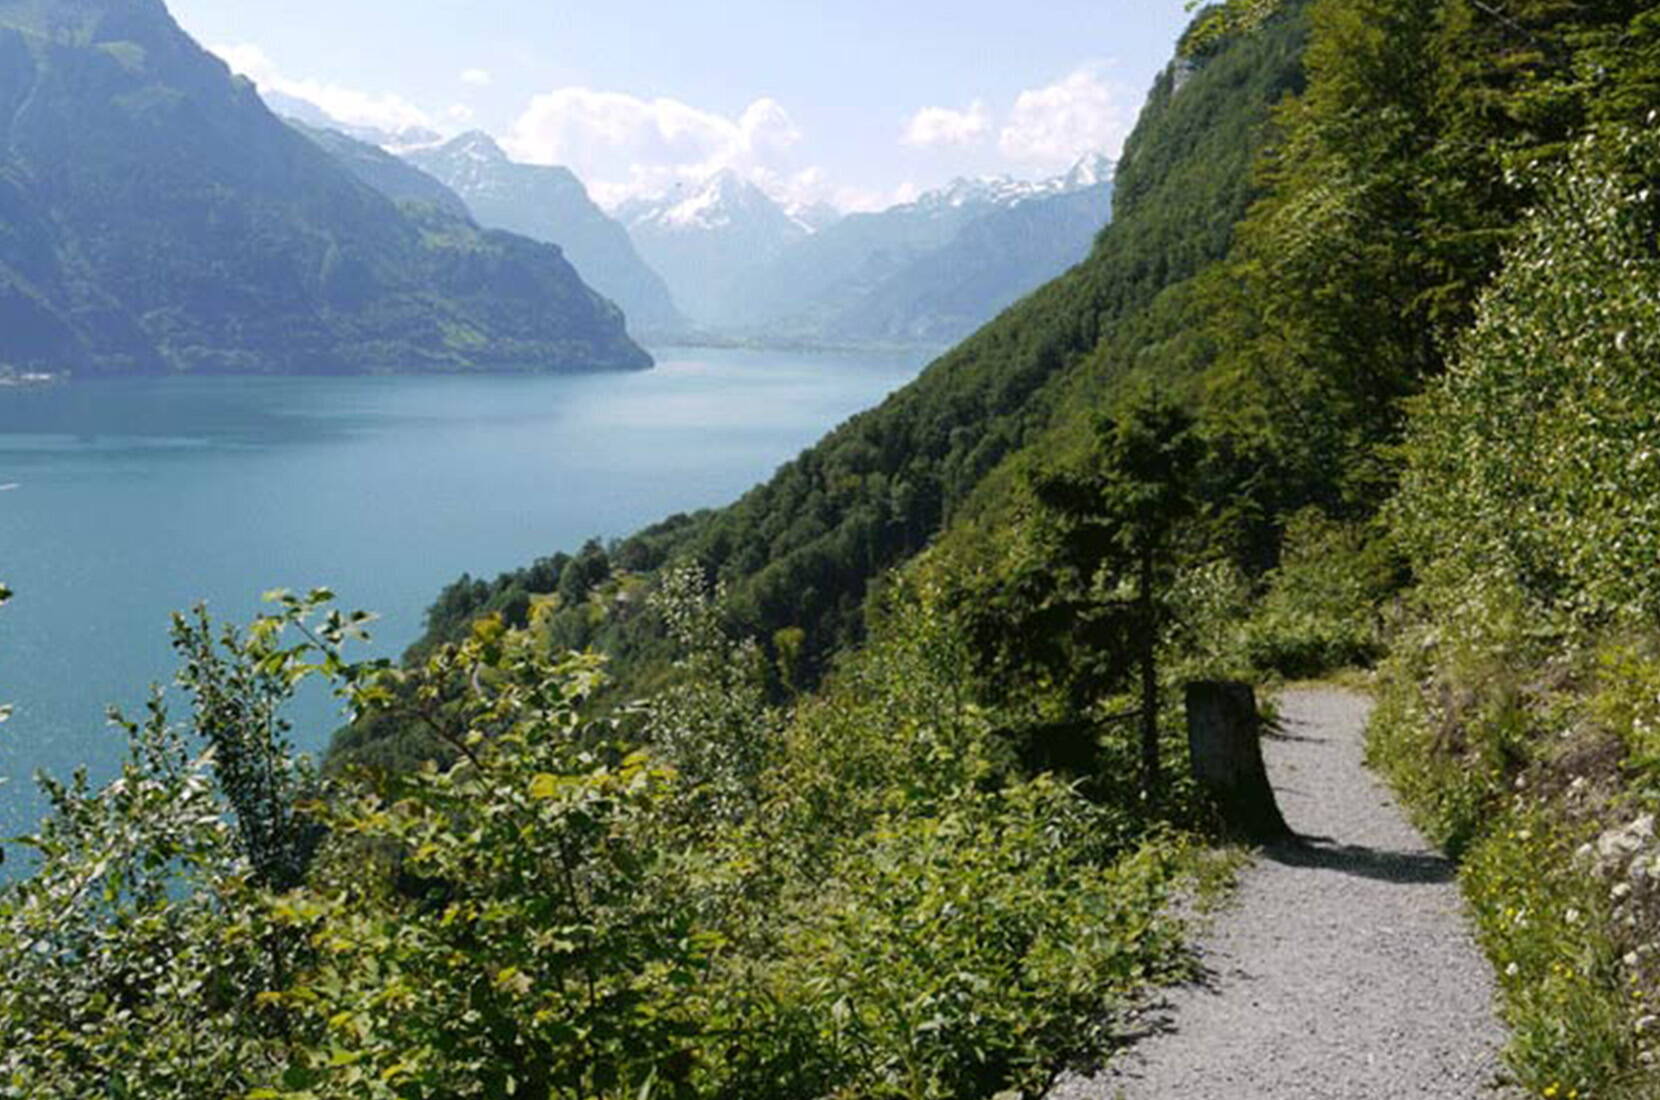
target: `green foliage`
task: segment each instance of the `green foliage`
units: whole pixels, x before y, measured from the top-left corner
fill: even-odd
[[[83,770],[66,783],[42,780],[54,811],[36,835],[21,839],[37,856],[32,874],[0,887],[0,1095],[31,1100],[91,1094],[167,1098],[237,1095],[283,1070],[288,1047],[304,1038],[298,1022],[258,996],[287,984],[309,947],[271,916],[269,887],[302,871],[312,829],[295,810],[297,765],[269,754],[285,751],[269,709],[310,674],[346,674],[339,650],[363,619],[334,613],[318,617],[327,592],[303,599],[279,594],[281,610],[258,620],[246,635],[226,632],[217,653],[204,619],[177,621],[174,636],[186,663],[178,683],[191,697],[196,721],[185,730],[174,725],[158,690],[142,723],[114,716],[129,738],[130,754],[119,778],[100,790],[92,789]]]
[[[1068,768],[1098,786],[1105,770],[1095,750],[1101,734],[1098,708],[1107,698],[1126,693],[1131,672],[1138,666],[1142,784],[1149,795],[1159,787],[1157,655],[1170,618],[1169,591],[1177,566],[1177,535],[1198,508],[1193,489],[1203,450],[1187,412],[1154,396],[1128,402],[1116,417],[1098,424],[1096,449],[1079,468],[1038,471],[1030,487],[1035,509],[1022,535],[1031,542],[999,576],[969,599],[971,628],[994,679],[1013,684],[1039,682],[1059,688],[1060,709],[1048,708],[1040,727],[1022,734],[1030,764]]]
[[[1610,615],[1651,619],[1660,609],[1660,592],[1648,567],[1660,545],[1659,475],[1651,457],[1660,441],[1651,415],[1657,399],[1653,367],[1660,350],[1660,267],[1654,248],[1654,211],[1647,184],[1630,182],[1621,166],[1656,161],[1651,139],[1628,134],[1580,145],[1572,167],[1556,173],[1551,202],[1528,225],[1475,325],[1461,346],[1460,363],[1423,402],[1409,446],[1409,466],[1399,505],[1399,525],[1431,598],[1444,605],[1477,604],[1485,591],[1515,592],[1531,609],[1592,621]]]
[[[1522,219],[1541,199],[1540,185],[1605,103],[1612,72],[1643,71],[1632,30],[1642,4],[1569,5],[1518,0],[1496,5],[1462,0],[1324,0],[1312,6],[1313,36],[1307,53],[1308,89],[1276,112],[1277,135],[1259,169],[1268,192],[1238,227],[1238,246],[1198,290],[1208,429],[1220,450],[1233,454],[1234,550],[1253,573],[1275,564],[1282,520],[1313,504],[1340,521],[1365,519],[1392,493],[1399,466],[1393,450],[1406,424],[1406,403],[1440,373]]]
[[[1575,862],[1572,854],[1582,826],[1555,818],[1547,807],[1524,804],[1490,825],[1490,833],[1468,856],[1462,876],[1482,941],[1498,973],[1505,1000],[1504,1016],[1513,1036],[1508,1058],[1524,1085],[1542,1096],[1639,1096],[1648,1094],[1636,1080],[1637,1032],[1633,1025],[1633,1009],[1642,1010],[1628,1000],[1618,951],[1607,929],[1610,924],[1606,891]]]
[[[584,604],[593,590],[610,576],[611,569],[605,549],[596,541],[592,541],[564,567],[559,579],[558,594],[565,607],[577,608]]]
[[[549,663],[528,636],[487,623],[466,643],[440,651],[410,677],[409,704],[463,760],[450,770],[427,769],[410,776],[395,801],[366,796],[331,808],[327,821],[344,842],[305,895],[279,907],[279,918],[324,948],[291,988],[273,990],[272,997],[331,1036],[327,1044],[300,1055],[309,1086],[337,1096],[458,1096],[634,1096],[661,1078],[666,1092],[696,1024],[688,1001],[715,941],[698,935],[665,873],[649,817],[663,798],[669,775],[583,725],[574,703],[592,689],[597,670],[589,658]],[[459,679],[479,685],[435,718],[429,706]],[[377,852],[395,853],[395,876],[365,875],[364,861]]]
[[[1166,892],[1187,864],[1179,848],[1127,808],[1092,803],[1051,777],[1023,778],[997,733],[995,720],[970,696],[971,651],[943,594],[926,579],[906,579],[887,594],[873,644],[842,666],[824,693],[807,702],[786,729],[778,766],[767,776],[765,810],[751,828],[767,839],[767,860],[755,884],[778,875],[778,891],[754,898],[770,915],[741,939],[752,943],[759,932],[774,944],[752,976],[781,999],[793,1018],[817,1021],[840,1079],[835,1096],[984,1096],[1011,1087],[1035,1096],[1060,1064],[1100,1052],[1115,1008],[1142,983],[1181,972],[1176,930],[1161,914]],[[774,941],[768,926],[798,928],[786,941]],[[748,1083],[739,1095],[774,1095]]]
[[[192,729],[210,751],[216,783],[233,812],[240,850],[248,861],[255,885],[281,892],[299,886],[318,838],[314,829],[302,823],[297,806],[304,792],[316,783],[307,762],[296,759],[281,710],[302,678],[315,674],[336,675],[347,671],[339,650],[349,640],[362,640],[369,615],[332,612],[312,631],[307,621],[333,597],[324,589],[302,598],[275,591],[267,598],[282,605],[280,613],[259,618],[244,637],[229,629],[217,640],[204,607],[189,617],[174,615],[173,646],[183,662],[175,681],[193,700]],[[304,635],[298,643],[284,647],[286,632]]]
[[[1229,37],[1253,32],[1286,7],[1284,0],[1225,0],[1219,3],[1204,4],[1205,9],[1183,37],[1180,53],[1188,56],[1201,55]],[[1189,0],[1187,7],[1191,10],[1201,6],[1202,0]]]
[[[148,721],[133,730],[133,753],[120,778],[104,791],[91,791],[83,775],[66,785],[47,785],[56,812],[40,834],[26,841],[40,857],[33,875],[0,889],[0,1095],[29,1099],[102,1094],[182,1099],[239,1091],[273,1068],[280,1021],[257,1009],[252,998],[271,976],[270,957],[261,941],[270,924],[227,922],[227,913],[246,913],[252,896],[205,762],[190,759],[157,700]]]
[[[767,670],[764,654],[753,641],[735,641],[721,623],[722,590],[706,591],[704,574],[695,566],[669,571],[652,600],[682,654],[674,681],[642,706],[640,714],[655,751],[675,768],[682,783],[690,787],[694,814],[741,820],[755,813],[763,773],[777,760],[779,718],[767,709]]]
[[[1178,925],[1166,914],[1172,892],[1197,865],[1181,841],[1127,807],[1093,804],[1053,776],[1026,777],[1011,767],[991,717],[964,692],[970,655],[956,620],[928,586],[896,586],[874,643],[788,721],[765,707],[760,652],[728,635],[697,571],[671,574],[658,608],[684,646],[682,683],[617,720],[593,715],[600,661],[551,651],[533,627],[515,631],[493,616],[405,671],[347,663],[340,648],[360,633],[363,617],[322,612],[328,593],[291,597],[247,631],[218,632],[200,615],[175,626],[194,721],[174,728],[158,695],[147,722],[125,724],[134,753],[120,780],[104,790],[48,784],[57,811],[34,839],[40,870],[0,891],[0,1096],[34,1099],[75,1095],[421,1098],[480,1097],[965,1097],[1041,1093],[1062,1066],[1105,1054],[1116,1013],[1150,984],[1185,972]],[[281,707],[298,682],[326,674],[352,702],[422,726],[452,757],[370,787],[348,782],[326,789],[283,759]],[[212,748],[193,759],[186,738]]]
[[[983,1096],[1011,1088],[1028,1097],[1043,1094],[1067,1058],[1097,1054],[1110,1043],[1114,1008],[1148,981],[1168,981],[1183,975],[1175,930],[1158,915],[1178,862],[1162,848],[1149,848],[1109,869],[1091,866],[1077,851],[1096,825],[1083,802],[1047,777],[994,795],[965,790],[931,814],[886,816],[834,869],[835,903],[806,912],[804,934],[818,949],[785,965],[806,965],[795,977],[840,1027],[848,1058],[862,1068],[840,1095],[911,1097]]]
[[[1625,823],[1653,798],[1653,745],[1650,733],[1656,593],[1649,564],[1660,541],[1648,455],[1655,446],[1653,419],[1657,276],[1652,185],[1658,161],[1651,135],[1613,122],[1577,142],[1538,176],[1543,202],[1518,228],[1504,266],[1457,343],[1449,373],[1413,404],[1401,489],[1388,518],[1419,582],[1412,597],[1418,624],[1402,637],[1387,667],[1372,749],[1435,836],[1466,855],[1465,880],[1489,954],[1500,969],[1517,1075],[1540,1096],[1648,1096],[1655,1088],[1654,1071],[1637,1060],[1648,979],[1635,949],[1652,938],[1657,914],[1637,904],[1614,918],[1609,884],[1573,848]]]
[[[1380,605],[1399,588],[1399,567],[1384,536],[1371,524],[1335,522],[1312,507],[1291,517],[1284,532],[1280,563],[1267,575],[1260,598],[1245,616],[1243,644],[1248,666],[1296,678],[1317,676],[1333,670],[1372,665],[1384,652],[1384,633]]]

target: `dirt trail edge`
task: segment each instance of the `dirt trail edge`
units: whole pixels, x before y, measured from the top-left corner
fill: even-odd
[[[1064,1080],[1051,1094],[1051,1100],[1386,1100],[1415,1097],[1457,1100],[1515,1095],[1498,1089],[1505,1032],[1494,1017],[1494,976],[1467,929],[1453,868],[1417,835],[1384,785],[1363,765],[1364,731],[1371,704],[1361,697],[1336,691],[1304,689],[1282,697],[1282,730],[1264,744],[1270,774],[1290,826],[1310,843],[1266,849],[1242,878],[1238,895],[1199,946],[1206,977],[1197,984],[1175,990],[1148,1022],[1148,1034],[1097,1078]]]

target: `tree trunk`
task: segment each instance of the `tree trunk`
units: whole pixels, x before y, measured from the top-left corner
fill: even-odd
[[[1218,807],[1228,830],[1254,841],[1271,842],[1294,836],[1283,817],[1267,774],[1261,750],[1261,723],[1253,689],[1249,684],[1233,682],[1195,682],[1186,687],[1186,707],[1193,772],[1196,780]]]

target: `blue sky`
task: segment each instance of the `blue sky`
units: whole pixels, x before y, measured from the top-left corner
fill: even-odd
[[[845,207],[876,207],[962,175],[997,174],[1037,177],[1058,173],[1087,150],[1115,153],[1188,16],[1180,0],[841,0],[835,3],[733,0],[717,5],[652,0],[284,0],[169,0],[186,30],[266,88],[312,100],[346,122],[392,128],[421,124],[446,132],[478,127],[498,136],[518,159],[571,165],[603,202],[656,191],[731,167],[792,201],[829,200]]]

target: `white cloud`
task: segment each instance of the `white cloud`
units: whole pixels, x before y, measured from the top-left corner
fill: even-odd
[[[460,73],[459,78],[460,82],[466,85],[474,87],[489,87],[493,82],[493,75],[487,70],[479,68],[469,68]]]
[[[394,94],[376,94],[321,80],[292,78],[284,74],[260,47],[249,44],[211,47],[232,69],[252,80],[259,88],[309,102],[337,121],[352,126],[370,127],[391,132],[432,127],[433,121],[427,112]]]
[[[695,183],[725,168],[738,171],[785,201],[810,201],[828,192],[821,170],[799,164],[796,151],[804,137],[784,107],[770,98],[757,99],[735,118],[669,98],[646,99],[626,93],[568,86],[534,97],[502,143],[515,158],[534,163],[567,165],[581,177],[599,202],[613,206],[631,196],[661,194],[678,183]]]
[[[1121,92],[1106,82],[1099,66],[1085,66],[1051,85],[1021,92],[999,136],[999,150],[1009,160],[1043,170],[1062,170],[1086,153],[1104,152],[1116,158],[1134,120]]]
[[[838,187],[831,192],[828,201],[844,213],[877,212],[916,201],[926,190],[915,181],[907,180],[888,190],[851,186]]]
[[[916,112],[907,123],[901,140],[905,144],[920,147],[944,145],[971,145],[984,138],[991,128],[991,122],[984,102],[976,100],[966,111],[940,107],[925,107]]]
[[[475,113],[472,108],[464,104],[456,103],[447,108],[445,114],[446,118],[458,124],[464,125],[472,121]]]

